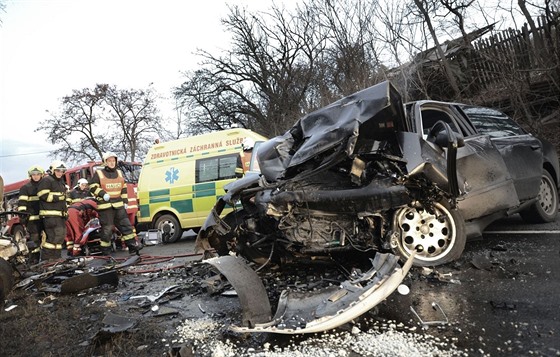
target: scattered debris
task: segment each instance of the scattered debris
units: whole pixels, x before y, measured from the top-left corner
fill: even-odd
[[[132,296],[128,298],[131,299],[135,299],[144,298],[148,299],[152,303],[158,300],[166,294],[174,289],[178,287],[178,285],[173,285],[166,288],[158,294],[156,295],[142,295]]]
[[[130,329],[136,326],[138,320],[131,318],[127,317],[108,312],[105,316],[102,322],[106,326],[101,330],[112,333],[122,332]]]
[[[5,308],[4,311],[8,312],[16,308],[18,306],[14,304],[15,305],[12,305],[8,307]]]
[[[371,269],[351,280],[346,280],[337,286],[333,285],[325,288],[304,292],[289,290],[282,291],[278,303],[277,311],[273,318],[267,317],[270,312],[270,304],[262,283],[256,273],[239,260],[231,256],[225,256],[208,260],[209,263],[217,267],[228,279],[239,295],[244,317],[244,327],[232,326],[231,330],[235,332],[270,332],[282,334],[298,334],[319,332],[329,330],[342,325],[360,316],[381,302],[396,290],[408,272],[414,259],[414,252],[408,259],[402,268],[398,263],[399,258],[392,254],[385,254],[377,253],[372,261]],[[258,298],[261,288],[264,295]]]
[[[505,245],[506,244],[498,244],[491,248],[494,251],[507,251],[507,249]]]
[[[104,326],[93,336],[92,340],[95,345],[100,345],[105,343],[112,338],[113,335],[127,331],[134,328],[137,324],[137,320],[133,318],[123,316],[115,314],[111,312],[107,312],[102,321]]]
[[[475,255],[471,260],[471,264],[476,268],[480,270],[490,270],[492,266],[490,259],[484,255]]]
[[[435,310],[440,312],[443,318],[443,319],[439,320],[427,321],[423,321],[422,319],[414,309],[411,305],[410,309],[412,312],[418,319],[424,328],[427,328],[428,326],[439,325],[447,325],[449,322],[447,317],[440,305],[436,302],[432,302],[431,307]]]
[[[406,285],[402,284],[398,286],[397,291],[402,295],[408,295],[410,292],[410,288]]]
[[[119,281],[118,272],[115,270],[99,273],[84,273],[64,280],[61,285],[60,289],[60,293],[65,294],[74,293],[90,288],[96,287],[101,285],[106,284],[117,286]]]
[[[160,308],[156,311],[155,312],[153,316],[156,317],[166,316],[171,315],[177,315],[179,314],[179,310],[173,308],[167,307],[163,306],[165,307],[158,307]]]

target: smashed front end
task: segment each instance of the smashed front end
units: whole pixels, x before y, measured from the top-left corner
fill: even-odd
[[[272,264],[277,265],[305,260],[316,261],[342,258],[346,264],[359,264],[356,255],[372,257],[372,276],[360,287],[345,281],[345,292],[328,291],[318,300],[333,301],[331,295],[341,294],[345,297],[323,307],[329,316],[358,316],[377,304],[396,288],[412,264],[414,248],[405,256],[406,266],[401,268],[391,246],[395,213],[403,208],[417,205],[429,210],[446,192],[422,174],[409,175],[410,163],[404,159],[405,153],[421,145],[420,136],[412,132],[411,124],[406,121],[400,96],[390,82],[384,82],[344,98],[301,119],[287,132],[262,144],[257,153],[261,174],[247,176],[227,186],[227,194],[219,200],[199,232],[197,239],[197,249],[224,256],[232,252],[260,265]],[[310,313],[306,323],[295,327],[285,323],[280,323],[285,329],[270,321],[260,321],[238,331],[270,331],[282,333],[314,332],[335,327],[331,322],[316,321],[318,313]],[[427,165],[420,159],[425,167],[417,171],[439,173],[437,160],[432,160],[433,165]],[[238,207],[240,202],[242,207],[221,219],[220,215],[225,206]],[[444,189],[447,184],[445,175],[436,179]],[[293,309],[281,300],[279,308],[287,311]],[[345,312],[363,298],[368,302]],[[349,321],[344,318],[336,318],[336,323]],[[292,295],[287,301],[297,301]],[[273,321],[283,321],[277,315]]]

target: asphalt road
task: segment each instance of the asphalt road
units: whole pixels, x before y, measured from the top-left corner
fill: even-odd
[[[410,287],[409,295],[401,295],[395,292],[372,313],[377,319],[392,321],[404,330],[412,330],[450,341],[461,351],[473,356],[509,355],[514,356],[560,356],[560,312],[558,300],[560,293],[560,217],[556,222],[544,225],[525,225],[519,215],[496,222],[488,227],[482,239],[468,242],[463,256],[457,262],[432,269],[413,268],[403,283]],[[194,251],[194,233],[188,232],[178,243],[146,247],[142,254],[167,255],[190,253]],[[200,259],[196,255],[185,259]]]
[[[405,281],[411,288],[411,293],[406,296],[393,293],[379,313],[407,324],[419,323],[419,317],[426,322],[447,319],[450,323],[427,327],[426,332],[432,335],[451,338],[460,349],[469,351],[469,355],[560,356],[560,312],[558,298],[560,291],[560,218],[555,222],[545,225],[527,225],[516,215],[495,223],[486,230],[482,240],[468,243],[463,256],[458,262],[437,268],[437,273],[426,276],[426,272],[412,271]],[[441,310],[433,308],[433,303],[439,304]],[[415,316],[410,307],[420,316]]]

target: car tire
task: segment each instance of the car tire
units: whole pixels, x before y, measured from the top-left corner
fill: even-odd
[[[163,241],[165,243],[173,243],[178,241],[182,237],[183,231],[181,227],[179,222],[175,216],[168,214],[166,214],[161,216],[157,219],[155,223],[154,228],[162,232],[162,237],[167,237],[167,239],[164,238]],[[169,237],[165,234],[169,229]]]
[[[555,221],[558,213],[559,200],[557,187],[552,177],[548,171],[544,170],[541,179],[538,197],[537,201],[526,209],[520,212],[520,214],[524,221],[531,223],[547,223]]]
[[[464,218],[457,209],[452,209],[445,200],[434,204],[434,214],[430,213],[422,206],[408,206],[397,211],[394,218],[394,233],[391,239],[391,249],[405,260],[416,250],[416,255],[413,262],[414,266],[436,266],[451,262],[459,258],[464,250],[466,241],[466,232]]]
[[[5,299],[11,290],[14,284],[14,280],[13,271],[11,266],[9,262],[2,258],[0,258],[0,308],[3,307]]]

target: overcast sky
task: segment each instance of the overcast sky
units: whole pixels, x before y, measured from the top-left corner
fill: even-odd
[[[40,122],[49,116],[46,110],[58,111],[61,97],[72,94],[73,89],[93,88],[97,83],[107,83],[122,88],[146,89],[151,82],[160,95],[170,97],[171,89],[181,83],[183,78],[180,72],[196,68],[198,59],[193,53],[199,48],[212,51],[227,48],[228,40],[220,21],[228,12],[227,3],[245,5],[251,10],[267,9],[273,1],[266,0],[238,0],[232,1],[216,0],[198,1],[176,0],[4,0],[6,12],[0,13],[0,120],[0,172],[6,184],[26,178],[27,168],[38,163],[46,169],[51,161],[45,154],[51,149],[44,134],[35,132]],[[171,116],[172,100],[159,105],[169,110]]]

